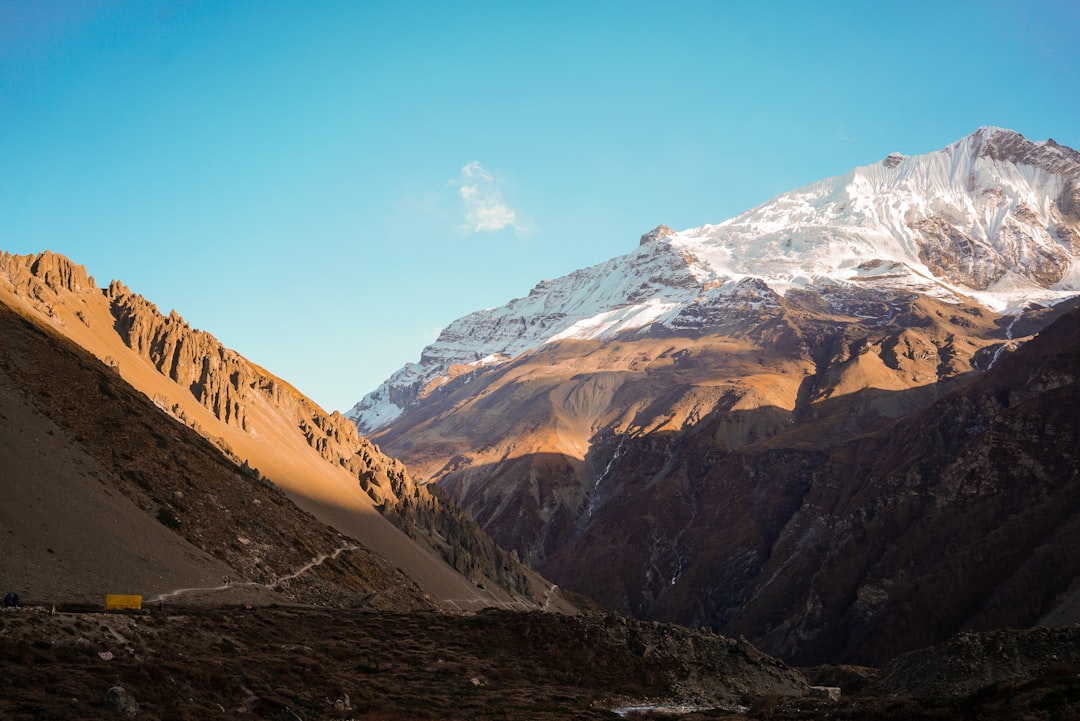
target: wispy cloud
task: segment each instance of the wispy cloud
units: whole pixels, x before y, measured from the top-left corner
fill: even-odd
[[[518,233],[522,228],[515,211],[504,200],[496,178],[481,166],[478,161],[471,161],[461,168],[459,180],[453,182],[458,188],[458,193],[463,202],[465,215],[464,228],[467,232],[495,232],[511,226]]]

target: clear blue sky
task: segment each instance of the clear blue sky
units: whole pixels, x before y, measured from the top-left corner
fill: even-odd
[[[1080,148],[1080,2],[734,2],[360,2],[0,0],[0,249],[22,254],[51,249],[87,266],[102,287],[113,277],[296,385],[327,409],[345,409],[419,352],[455,317],[523,295],[539,282],[632,250],[641,234],[663,222],[677,230],[721,221],[783,191],[878,160],[891,152],[931,152],[987,124]]]

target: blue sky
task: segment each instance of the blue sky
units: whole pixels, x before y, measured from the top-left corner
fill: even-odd
[[[0,0],[0,249],[20,254],[52,249],[86,266],[102,287],[113,277],[294,384],[326,408],[345,410],[434,339],[437,330],[463,314],[526,294],[536,283],[632,250],[641,234],[663,222],[677,230],[720,221],[786,190],[878,160],[894,150],[913,155],[938,149],[986,124],[1080,148],[1080,2],[1055,2],[587,2],[133,2]]]

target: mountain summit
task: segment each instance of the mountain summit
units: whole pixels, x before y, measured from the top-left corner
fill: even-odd
[[[608,339],[626,331],[655,327],[682,331],[708,328],[735,305],[750,301],[769,305],[792,290],[814,292],[834,302],[867,289],[927,295],[949,303],[973,301],[995,312],[1012,313],[1033,302],[1051,303],[1080,293],[1080,269],[1075,262],[1080,245],[1080,153],[1051,141],[1031,142],[1015,131],[986,127],[938,151],[914,157],[892,153],[882,161],[790,191],[722,223],[676,232],[662,225],[646,234],[633,252],[537,285],[527,297],[515,299],[501,307],[479,311],[452,322],[422,354],[419,363],[407,365],[353,407],[347,415],[365,434],[380,430],[438,386],[470,370],[505,362],[528,350],[562,339]]]
[[[354,407],[348,416],[387,452],[404,461],[420,483],[441,485],[490,534],[553,581],[623,613],[744,635],[773,654],[804,663],[847,661],[875,663],[963,628],[1031,625],[1043,618],[1071,619],[1080,569],[1080,498],[1071,491],[1079,464],[1075,402],[1075,297],[1080,295],[1080,155],[1049,140],[1036,144],[1009,130],[985,127],[939,151],[919,156],[890,155],[879,162],[791,191],[722,223],[676,232],[663,225],[645,234],[632,252],[536,286],[527,296],[450,323],[438,340]]]

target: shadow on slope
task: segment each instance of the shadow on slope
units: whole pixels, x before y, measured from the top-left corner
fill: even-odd
[[[11,560],[0,569],[0,583],[26,598],[44,601],[101,601],[107,592],[141,593],[148,600],[181,588],[219,588],[230,580],[230,597],[389,608],[431,608],[431,603],[411,581],[381,558],[303,512],[275,487],[223,457],[220,450],[194,431],[172,419],[87,352],[0,303],[0,412],[4,426],[3,518]],[[345,546],[350,550],[279,586],[273,581]]]
[[[210,334],[191,328],[175,311],[163,317],[152,304],[114,280],[105,291],[98,289],[83,267],[48,252],[33,256],[0,255],[0,291],[37,323],[90,351],[165,413],[197,431],[256,481],[270,481],[310,513],[330,513],[321,520],[378,551],[428,592],[459,600],[466,596],[488,597],[496,605],[515,595],[573,612],[573,605],[490,540],[456,506],[416,485],[400,462],[385,456],[338,413],[327,414],[289,385],[218,343]],[[477,592],[477,584],[501,588],[494,593]]]
[[[769,652],[799,663],[851,661],[876,664],[903,651],[940,641],[960,629],[1032,625],[1054,609],[1080,570],[1080,502],[1076,368],[1080,368],[1079,314],[1073,312],[983,375],[917,412],[896,420],[859,415],[876,400],[889,401],[886,391],[864,392],[821,403],[814,425],[801,424],[760,442],[729,451],[722,445],[724,415],[712,416],[683,431],[612,440],[599,452],[614,460],[604,481],[612,487],[578,536],[540,566],[549,579],[592,596],[604,606],[641,617],[707,625],[725,634],[743,634]]]

